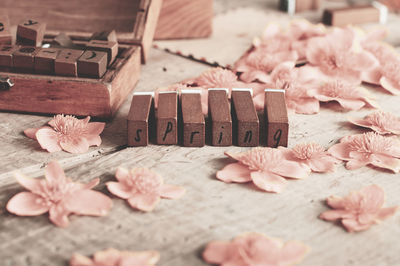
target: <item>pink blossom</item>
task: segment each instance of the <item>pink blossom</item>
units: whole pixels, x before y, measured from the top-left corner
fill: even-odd
[[[333,28],[335,29],[324,37],[319,37],[313,38],[308,42],[308,46],[306,54],[308,62],[317,67],[325,74],[331,77],[346,80],[353,83],[359,83],[361,80],[361,73],[375,68],[378,64],[377,59],[369,53],[361,49],[356,50],[359,46],[356,41],[355,34],[351,29],[345,29]]]
[[[379,107],[367,90],[361,87],[356,84],[349,83],[345,81],[339,80],[332,80],[323,83],[318,87],[310,92],[310,95],[312,95],[317,99],[324,102],[335,101],[339,103],[344,109],[353,110],[358,110],[365,106],[375,108]]]
[[[240,86],[238,80],[238,79],[235,73],[227,69],[224,69],[220,67],[216,67],[218,68],[213,68],[209,69],[193,80],[193,83],[197,86],[198,86],[202,87],[206,89],[213,88],[225,88],[230,89],[235,88]]]
[[[391,113],[382,111],[376,111],[366,116],[362,119],[356,118],[349,118],[349,121],[354,124],[363,127],[369,128],[382,135],[389,134],[393,134],[400,135],[400,117],[395,116]]]
[[[382,87],[391,93],[395,95],[400,95],[400,75],[399,77],[400,69],[400,56],[397,54],[393,54],[392,57],[388,57],[387,61],[385,63],[382,67],[382,76],[379,81]]]
[[[306,20],[302,19],[300,20],[295,20],[291,21],[289,28],[289,34],[292,39],[291,45],[291,49],[296,51],[299,55],[299,59],[302,60],[306,59],[306,54],[308,43],[311,38],[317,37],[321,37],[326,35],[326,27],[322,24],[312,24]]]
[[[109,191],[113,194],[123,199],[126,199],[132,208],[147,212],[152,211],[160,200],[160,198],[167,198],[171,199],[180,198],[186,192],[183,188],[176,186],[164,184],[161,176],[151,170],[144,168],[134,168],[130,171],[121,167],[119,167],[116,172],[116,178],[119,182],[107,182],[106,184]]]
[[[345,229],[350,232],[361,231],[366,230],[374,224],[376,224],[395,214],[397,207],[382,208],[384,203],[384,192],[378,185],[370,185],[358,191],[351,192],[349,195],[343,198],[334,196],[327,197],[327,205],[333,209],[333,210],[326,211],[320,214],[319,218],[329,221],[333,221],[340,220]]]
[[[310,171],[309,169],[302,166],[299,163],[291,161],[285,159],[282,151],[278,149],[257,147],[245,152],[237,154],[225,153],[228,156],[238,161],[227,165],[221,170],[217,172],[216,177],[220,180],[227,183],[235,182],[240,183],[253,182],[256,186],[265,191],[278,193],[283,190],[287,183],[286,178],[300,179],[305,178],[309,175]]]
[[[245,56],[235,63],[235,71],[241,72],[240,79],[246,82],[250,82],[257,81],[265,83],[269,82],[269,78],[268,74],[278,65],[282,62],[290,61],[291,62],[295,62],[298,57],[296,51],[286,51],[271,53],[266,52],[263,48],[257,48]]]
[[[295,145],[292,149],[281,147],[278,148],[282,150],[286,159],[291,161],[295,161],[299,163],[303,164],[310,168],[314,172],[326,172],[331,171],[332,173],[335,169],[335,166],[339,161],[329,154],[321,145],[314,143],[304,143]]]
[[[277,66],[272,72],[270,76],[269,85],[272,88],[281,89],[285,90],[285,99],[288,108],[293,110],[297,113],[304,114],[314,114],[319,112],[319,101],[313,97],[310,93],[311,90],[316,87],[319,83],[318,79],[322,76],[313,68],[306,66],[295,68],[295,64],[292,62],[284,62]]]
[[[347,161],[346,168],[350,170],[356,169],[368,165],[372,165],[381,168],[388,169],[395,173],[400,172],[400,141],[393,137],[386,137],[373,132],[369,132],[367,133],[354,135],[345,137],[340,140],[340,143],[334,145],[328,149],[328,152],[332,154],[336,158]]]
[[[71,257],[69,266],[154,266],[159,260],[160,256],[157,251],[141,251],[137,252],[127,251],[119,251],[115,249],[110,249],[105,250],[96,252],[93,256],[93,259],[87,257],[79,254],[75,254]]]
[[[68,216],[71,214],[97,216],[103,216],[107,214],[112,205],[111,199],[99,192],[90,190],[99,183],[99,179],[95,179],[87,184],[82,184],[73,182],[65,176],[64,172],[57,162],[53,161],[48,164],[45,169],[45,179],[28,178],[21,174],[16,174],[17,182],[31,192],[20,192],[10,199],[7,204],[7,210],[12,213],[21,216],[37,216],[49,212],[50,220],[59,227],[66,227],[69,223]]]
[[[203,253],[203,258],[207,263],[220,265],[233,266],[285,266],[294,265],[300,263],[308,252],[309,248],[301,242],[292,240],[285,243],[282,240],[274,238],[270,238],[258,233],[248,233],[237,237],[231,241],[211,241],[206,247]]]
[[[27,137],[37,140],[41,147],[49,152],[55,152],[63,150],[72,153],[82,153],[87,152],[90,146],[99,146],[101,143],[100,133],[104,130],[105,123],[97,122],[89,122],[90,118],[89,116],[84,119],[78,119],[73,116],[67,115],[56,115],[52,120],[47,123],[51,126],[46,126],[39,128],[30,128],[25,130],[24,132]]]

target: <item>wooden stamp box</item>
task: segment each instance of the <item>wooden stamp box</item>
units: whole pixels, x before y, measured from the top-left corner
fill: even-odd
[[[151,45],[161,6],[162,0],[120,0],[82,1],[78,0],[58,1],[33,0],[29,1],[21,0],[7,0],[0,6],[0,12],[8,15],[11,25],[16,25],[21,21],[27,18],[45,22],[47,26],[44,43],[49,42],[60,32],[65,32],[77,44],[83,44],[89,41],[91,35],[95,32],[115,29],[118,37],[119,49],[117,58],[100,79],[76,77],[69,77],[50,75],[18,73],[7,69],[0,69],[0,76],[9,77],[15,85],[8,90],[0,91],[0,110],[52,114],[62,113],[83,116],[88,115],[106,119],[111,118],[135,86],[140,76],[141,63],[146,61]]]

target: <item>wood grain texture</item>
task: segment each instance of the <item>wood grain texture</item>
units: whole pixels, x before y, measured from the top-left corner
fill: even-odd
[[[349,7],[334,9],[325,9],[323,16],[323,23],[329,25],[341,27],[345,26],[349,24],[358,24],[375,22],[378,23],[380,19],[380,11],[376,8],[371,5],[367,5],[363,6],[357,6]]]
[[[266,142],[268,147],[275,147],[281,146],[288,147],[289,124],[286,104],[285,99],[285,92],[278,90],[266,90],[265,93],[264,117],[266,125]]]
[[[163,2],[161,11],[154,38],[157,40],[174,39],[180,39],[203,38],[210,36],[212,32],[213,6],[213,0],[164,0]]]
[[[131,105],[127,118],[127,133],[128,137],[127,141],[129,146],[147,146],[149,142],[150,129],[150,123],[153,123],[151,115],[154,111],[153,97],[151,94],[147,95],[139,94],[134,94],[132,98]]]
[[[122,128],[126,127],[126,119],[130,106],[129,101],[123,104],[113,121],[108,123],[102,135],[103,144],[99,147],[92,147],[87,154],[75,155],[62,152],[51,154],[40,150],[36,142],[23,136],[21,132],[28,127],[38,127],[49,121],[49,117],[8,113],[0,113],[0,138],[2,145],[0,152],[0,251],[1,265],[25,266],[32,265],[51,266],[66,265],[71,255],[76,252],[89,255],[98,250],[110,247],[135,250],[154,249],[161,251],[161,266],[207,266],[201,259],[201,253],[208,242],[217,239],[229,239],[244,232],[255,231],[287,240],[296,239],[304,242],[312,248],[301,265],[346,266],[396,266],[400,259],[398,249],[400,230],[398,214],[365,232],[354,234],[346,233],[340,226],[317,219],[320,213],[328,209],[322,201],[329,195],[345,196],[350,191],[371,184],[378,184],[386,191],[386,206],[399,205],[400,176],[368,167],[350,171],[339,165],[336,173],[314,174],[305,180],[290,181],[286,191],[280,194],[263,193],[246,184],[226,184],[215,179],[215,173],[232,161],[223,156],[224,151],[237,152],[249,150],[241,147],[214,147],[192,148],[152,145],[146,147],[126,148],[126,133]],[[7,213],[4,207],[9,198],[22,189],[11,175],[17,169],[31,177],[43,176],[43,166],[52,159],[58,159],[70,178],[84,182],[99,177],[102,181],[96,189],[106,192],[104,183],[114,179],[115,169],[121,165],[128,168],[140,166],[151,168],[163,176],[166,183],[185,186],[187,194],[180,200],[162,200],[153,213],[143,213],[132,210],[125,201],[113,197],[113,207],[109,215],[101,218],[71,216],[71,226],[63,230],[50,224],[46,215],[28,218],[17,217]],[[335,104],[322,104],[320,113],[316,115],[300,115],[289,113],[291,131],[290,146],[303,142],[317,142],[327,148],[338,141],[342,136],[365,132],[345,122],[348,116],[361,117],[373,111],[369,109],[358,111],[344,112]],[[149,90],[200,75],[208,66],[153,49],[148,65],[143,66],[143,73],[137,87],[137,91]],[[400,96],[393,96],[376,87],[367,87],[386,111],[398,113]],[[237,6],[251,2],[235,1]],[[261,9],[266,1],[258,1]],[[233,0],[228,5],[233,6]]]
[[[230,106],[230,100],[229,102],[227,91],[222,89],[221,90],[212,89],[208,91],[208,117],[210,126],[211,134],[211,141],[213,146],[232,146],[232,122]]]
[[[235,144],[244,147],[253,147],[258,146],[259,142],[259,121],[255,107],[252,99],[252,95],[250,91],[235,90],[235,88],[232,92],[231,101],[231,107],[233,126],[233,132],[235,140]]]
[[[158,98],[158,104],[156,112],[156,132],[157,144],[164,144],[171,145],[178,144],[178,97],[177,92],[160,92]]]
[[[188,147],[201,147],[205,145],[205,120],[204,116],[202,112],[201,99],[201,92],[197,93],[193,93],[193,90],[189,93],[182,91],[180,97],[181,117],[182,115],[181,124],[183,133],[182,134],[182,140],[183,146]]]

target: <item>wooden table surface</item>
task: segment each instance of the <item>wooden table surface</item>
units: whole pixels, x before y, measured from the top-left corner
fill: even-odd
[[[30,127],[38,127],[49,121],[49,117],[22,114],[0,113],[0,265],[66,265],[71,255],[76,252],[86,255],[111,247],[123,250],[158,250],[161,254],[160,266],[190,266],[205,265],[200,255],[208,241],[219,239],[230,239],[241,233],[254,231],[286,240],[295,239],[302,241],[312,248],[301,265],[369,265],[373,266],[400,265],[400,213],[365,232],[350,234],[335,224],[317,219],[318,215],[327,208],[322,201],[331,194],[343,196],[349,192],[370,184],[377,184],[385,190],[388,206],[400,204],[400,175],[365,167],[358,170],[348,171],[341,164],[335,173],[321,174],[312,173],[307,180],[290,181],[286,190],[280,194],[264,193],[244,184],[226,184],[215,179],[215,173],[230,161],[223,155],[224,151],[240,151],[248,149],[237,147],[220,148],[208,146],[201,148],[187,148],[176,146],[155,146],[126,148],[126,119],[130,103],[130,96],[112,122],[108,123],[102,135],[103,143],[99,148],[91,148],[88,153],[80,155],[59,152],[50,154],[40,149],[38,144],[23,135],[23,130]],[[102,183],[96,188],[108,194],[104,183],[113,179],[116,168],[121,165],[130,168],[139,166],[148,167],[162,174],[167,183],[184,186],[187,190],[185,196],[178,200],[163,200],[151,214],[134,211],[122,200],[113,197],[113,208],[107,217],[85,217],[71,216],[71,225],[65,229],[58,228],[49,222],[48,215],[33,217],[19,217],[9,214],[5,209],[6,202],[15,194],[22,190],[13,177],[13,171],[18,170],[31,177],[43,177],[44,165],[54,159],[59,161],[69,177],[83,182],[99,177]],[[290,114],[290,147],[300,142],[315,141],[326,147],[330,146],[343,136],[363,132],[345,122],[348,116],[362,116],[372,111],[367,109],[357,112],[344,112],[336,110],[334,104],[323,104],[320,113],[316,115],[302,115]],[[142,68],[143,73],[135,91],[147,91],[195,76],[206,70],[209,66],[153,48],[147,65]],[[217,0],[215,5],[218,16],[231,9],[243,6],[269,9],[274,8],[270,1],[264,6],[264,1],[239,1]],[[378,88],[368,88],[377,98],[384,110],[399,113],[400,96],[393,96]]]

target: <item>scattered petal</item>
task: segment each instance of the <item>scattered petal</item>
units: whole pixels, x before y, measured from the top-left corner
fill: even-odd
[[[348,232],[362,231],[367,229],[374,224],[376,224],[393,215],[396,211],[398,207],[382,208],[384,201],[384,192],[378,185],[370,185],[358,191],[351,192],[349,195],[343,198],[332,196],[327,199],[327,203],[333,210],[323,212],[319,217],[324,220],[331,221],[341,220],[342,224]]]
[[[182,187],[164,184],[161,176],[151,170],[144,168],[134,168],[130,171],[121,167],[119,167],[116,172],[116,178],[119,182],[107,182],[106,185],[109,191],[116,196],[121,198],[127,200],[131,207],[146,212],[152,211],[160,200],[160,198],[168,198],[172,199],[181,197],[186,192]]]
[[[49,126],[42,127],[37,129],[31,128],[24,130],[25,135],[38,141],[41,147],[49,152],[55,152],[63,150],[72,153],[86,153],[90,146],[99,146],[101,143],[100,133],[104,130],[105,123],[95,122],[89,123],[90,118],[89,116],[84,119],[78,119],[72,116],[56,115],[52,120],[48,122]]]
[[[332,146],[328,151],[332,155],[339,159],[348,161],[346,165],[347,169],[355,169],[370,164],[380,168],[388,169],[396,173],[400,173],[400,141],[393,137],[385,137],[373,132],[368,132],[368,133],[353,135],[341,139],[339,143]]]
[[[370,114],[366,116],[362,119],[354,118],[349,118],[349,121],[354,124],[362,127],[369,128],[382,135],[389,134],[393,134],[400,135],[400,118],[392,114],[392,113],[380,111],[375,112]]]
[[[11,198],[7,204],[7,210],[10,212],[20,216],[35,216],[49,212],[49,217],[52,222],[58,226],[65,227],[69,224],[68,215],[73,214],[100,216],[105,215],[110,209],[112,204],[110,199],[102,193],[91,190],[94,185],[98,184],[98,178],[87,184],[74,183],[66,177],[63,170],[56,161],[52,161],[45,167],[45,179],[34,179],[28,178],[20,174],[16,174],[17,181],[30,192],[22,192]]]
[[[302,243],[297,241],[289,241],[285,243],[278,239],[270,238],[258,233],[248,233],[237,237],[230,242],[220,241],[211,241],[206,247],[203,253],[203,259],[208,263],[220,265],[245,266],[250,265],[263,265],[286,266],[299,264],[310,249]]]
[[[136,252],[128,251],[121,251],[114,249],[106,249],[108,250],[99,251],[94,254],[92,259],[88,257],[78,254],[74,254],[71,258],[69,264],[71,266],[153,266],[159,261],[160,257],[159,252],[155,251],[134,251]]]

